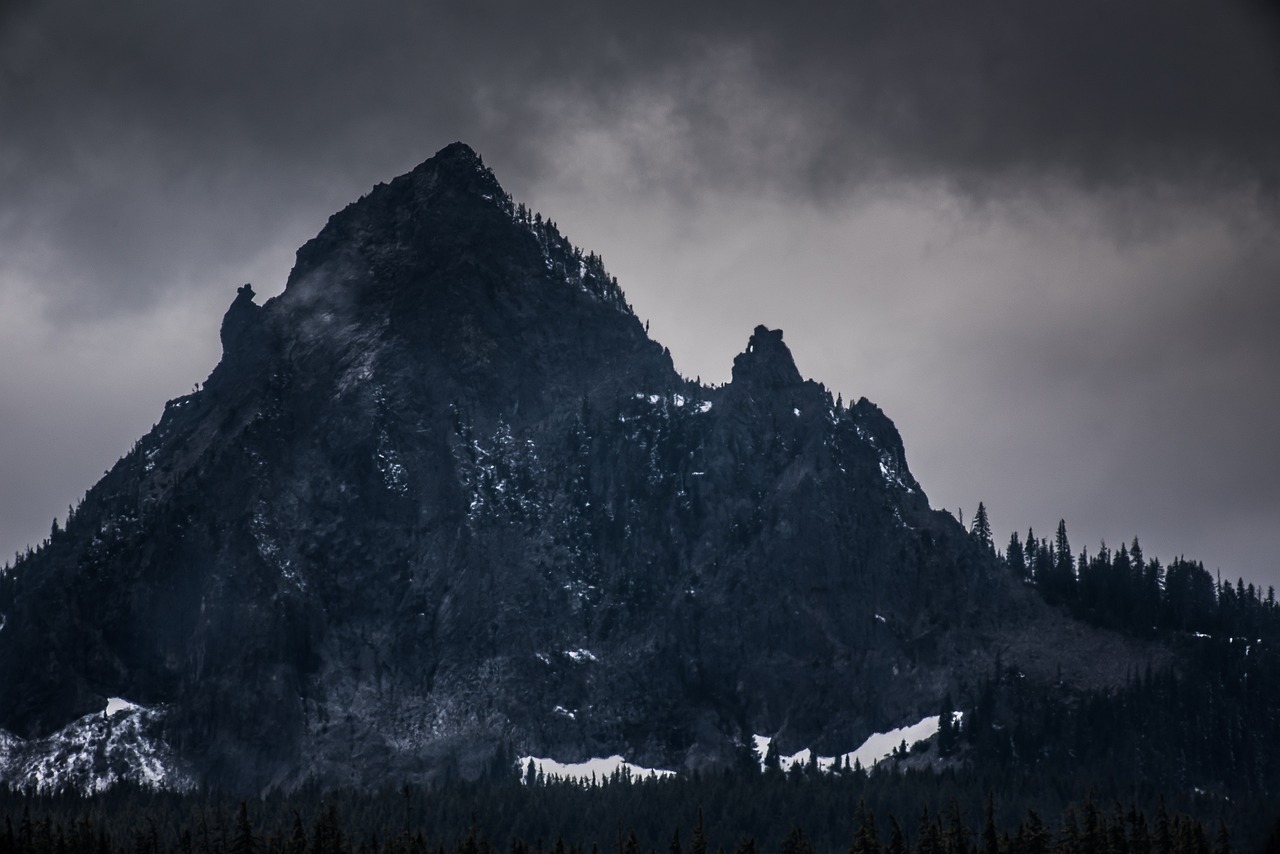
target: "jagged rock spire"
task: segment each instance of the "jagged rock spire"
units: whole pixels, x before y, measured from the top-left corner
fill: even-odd
[[[779,389],[800,385],[803,381],[789,349],[783,342],[783,330],[771,330],[762,325],[757,325],[744,352],[735,357],[732,370],[732,382],[736,385],[760,389]]]

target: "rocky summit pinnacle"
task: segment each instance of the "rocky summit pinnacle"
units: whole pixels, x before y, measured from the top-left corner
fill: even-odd
[[[783,342],[783,330],[771,330],[760,324],[755,328],[745,351],[733,359],[732,382],[749,385],[755,388],[776,390],[800,385],[803,380],[795,365],[791,352]]]
[[[599,256],[573,246],[548,219],[514,203],[472,150],[458,142],[339,212],[300,251],[284,292],[259,306],[245,285],[222,320],[223,359],[197,393],[169,402],[160,421],[103,477],[47,543],[0,578],[0,737],[6,746],[0,773],[17,784],[47,745],[90,739],[105,708],[135,710],[140,752],[165,786],[193,782],[254,791],[308,781],[363,784],[506,772],[517,755],[572,761],[617,754],[649,767],[710,768],[735,764],[759,733],[790,749],[850,750],[870,733],[933,714],[948,688],[990,667],[992,654],[1039,607],[949,515],[932,510],[910,471],[894,424],[866,400],[845,409],[819,384],[801,379],[780,332],[758,326],[726,387],[708,388],[678,376],[665,349],[650,339]]]

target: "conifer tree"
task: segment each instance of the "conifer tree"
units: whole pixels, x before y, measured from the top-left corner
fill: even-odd
[[[1155,854],[1172,854],[1173,846],[1173,839],[1168,815],[1166,809],[1163,794],[1158,800],[1155,831]]]
[[[971,854],[972,848],[969,839],[969,830],[965,823],[958,799],[953,796],[950,801],[947,810],[947,826],[944,841],[945,849],[948,854]]]
[[[1215,842],[1214,854],[1233,854],[1235,849],[1232,844],[1231,833],[1223,818],[1220,815],[1217,820],[1217,830]]]
[[[782,842],[781,850],[781,854],[814,854],[814,850],[802,828],[798,826],[794,826]]]
[[[989,551],[994,551],[992,533],[985,504],[980,501],[974,516],[970,533],[974,540]]]
[[[285,850],[289,854],[306,854],[308,847],[308,841],[300,813],[295,809],[293,825],[291,836]]]
[[[931,820],[927,807],[922,809],[917,837],[916,854],[945,854],[945,848],[941,828],[937,820]]]
[[[1020,825],[1018,835],[1021,851],[1025,854],[1048,854],[1051,842],[1051,834],[1036,811],[1028,808],[1027,818]]]
[[[1081,842],[1085,851],[1103,851],[1103,834],[1099,812],[1093,799],[1092,791],[1086,795],[1082,808],[1084,813],[1084,823]]]
[[[247,805],[246,801],[241,801],[238,809],[236,821],[236,830],[230,850],[232,854],[253,854],[257,849],[257,845],[247,811]]]
[[[890,834],[889,841],[885,850],[887,854],[908,854],[908,849],[905,835],[897,819],[892,814],[889,816],[890,828]]]
[[[1025,578],[1027,574],[1027,568],[1023,548],[1015,530],[1010,537],[1009,543],[1006,549],[1005,559],[1007,567],[1019,578]]]
[[[1000,854],[999,839],[995,824],[994,811],[994,793],[989,789],[984,801],[984,825],[982,834],[983,840],[983,854]]]
[[[857,825],[853,842],[850,847],[849,854],[880,854],[882,849],[875,823],[874,815],[867,807],[864,800],[860,797],[855,812],[855,818]]]
[[[1074,562],[1067,535],[1065,520],[1060,519],[1055,537],[1054,552],[1054,568],[1061,584],[1068,585],[1074,580]]]
[[[1080,830],[1074,805],[1068,805],[1063,817],[1060,834],[1061,839],[1059,849],[1067,854],[1086,854],[1087,849],[1082,848]]]
[[[771,739],[765,753],[763,764],[765,771],[781,771],[779,748],[777,746],[776,739]]]
[[[938,744],[939,756],[944,757],[950,756],[955,750],[958,744],[959,733],[956,724],[954,714],[954,706],[950,694],[947,694],[944,699],[939,717]]]
[[[692,836],[690,854],[707,854],[708,848],[708,844],[704,829],[703,810],[699,806],[697,822]]]

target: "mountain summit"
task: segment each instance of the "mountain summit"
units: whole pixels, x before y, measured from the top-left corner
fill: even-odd
[[[1053,673],[1065,656],[1027,631],[1047,611],[947,514],[930,509],[892,422],[865,398],[845,408],[822,385],[801,378],[780,331],[756,327],[726,386],[709,389],[678,376],[665,349],[649,339],[599,256],[573,247],[550,221],[514,203],[472,149],[458,142],[339,212],[300,251],[283,293],[259,306],[251,286],[241,286],[221,323],[223,357],[199,392],[168,402],[159,423],[97,484],[49,541],[0,580],[0,775],[31,780],[43,745],[125,728],[136,737],[116,743],[117,777],[176,785],[194,781],[240,789],[485,774],[527,754],[569,761],[616,754],[650,767],[707,768],[737,764],[759,734],[789,749],[850,750],[872,733],[935,714],[949,688],[992,665],[995,648],[1020,650],[1029,675]]]
[[[782,330],[770,330],[762,325],[756,327],[745,350],[733,360],[732,382],[739,387],[771,391],[797,386],[803,382],[789,349],[783,342]]]

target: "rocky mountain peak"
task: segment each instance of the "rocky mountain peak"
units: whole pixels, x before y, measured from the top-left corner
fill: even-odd
[[[485,201],[509,200],[492,171],[484,163],[479,154],[463,142],[454,142],[439,151],[408,174],[422,189],[428,191],[442,187]]]
[[[549,219],[514,205],[473,150],[458,142],[339,212],[302,248],[284,293],[257,306],[251,286],[240,288],[222,323],[223,361],[199,391],[171,403],[164,418],[87,496],[63,529],[0,585],[0,727],[31,746],[123,698],[155,712],[168,743],[197,780],[238,790],[297,785],[307,779],[362,781],[478,775],[518,754],[577,760],[619,754],[655,767],[723,767],[763,732],[794,745],[857,745],[873,730],[936,710],[957,649],[967,651],[1021,591],[947,514],[933,512],[909,472],[894,426],[869,403],[839,409],[820,385],[802,379],[780,330],[756,327],[724,393],[681,380],[663,348],[649,338],[598,255],[574,247]],[[976,652],[969,676],[988,666]]]
[[[338,281],[383,274],[387,265],[408,263],[444,249],[464,260],[476,252],[475,243],[482,243],[492,250],[505,248],[502,231],[510,225],[514,211],[511,199],[473,149],[456,141],[402,176],[380,185],[330,218],[320,233],[298,250],[296,263],[286,286],[286,292],[319,277],[329,289]]]
[[[482,159],[476,151],[464,142],[456,141],[440,149],[437,153],[417,167],[415,171],[423,169],[448,170],[457,170],[461,172],[479,172],[492,178],[492,172],[485,167]]]
[[[789,349],[783,341],[783,330],[771,330],[759,324],[753,332],[745,351],[735,357],[732,370],[732,382],[737,385],[763,390],[777,390],[801,385],[803,381]]]

